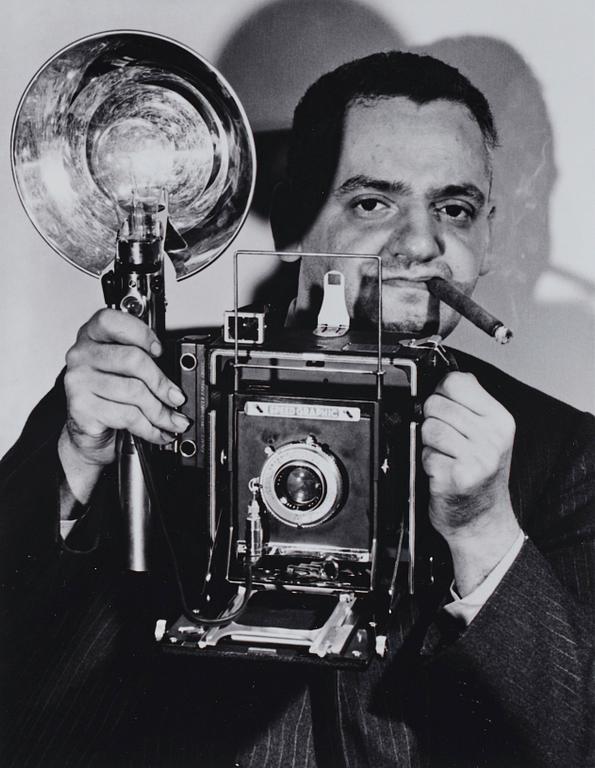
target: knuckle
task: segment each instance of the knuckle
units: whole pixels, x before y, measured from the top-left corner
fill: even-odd
[[[72,398],[78,394],[85,391],[83,371],[79,366],[75,368],[67,369],[64,376],[64,388],[68,398]]]
[[[88,336],[90,331],[91,336],[94,332],[105,332],[107,329],[106,309],[101,309],[94,313],[94,314],[90,319],[81,329],[81,334],[86,333]]]
[[[476,457],[468,457],[464,460],[460,461],[455,464],[453,472],[453,479],[456,483],[457,487],[463,492],[467,492],[479,486],[485,482],[488,473],[483,462]]]
[[[150,434],[147,439],[154,443],[160,444],[164,444],[168,442],[171,442],[171,438],[168,438],[159,428],[155,427],[151,427]]]
[[[147,417],[151,424],[157,428],[169,426],[168,414],[166,408],[160,403],[151,397],[145,406],[145,410]]]
[[[79,328],[77,334],[76,338],[77,342],[78,342],[89,337],[89,329],[93,327],[96,321],[95,320],[97,313],[97,311],[92,317]]]
[[[160,403],[158,416],[159,418],[159,422],[165,426],[165,428],[171,431],[172,430],[173,418],[175,412],[171,409],[164,405]]]
[[[422,425],[422,439],[424,443],[434,442],[439,439],[443,431],[440,422],[436,419],[430,417],[425,420]]]
[[[136,372],[142,372],[145,363],[146,357],[145,353],[137,347],[133,347],[123,351],[129,369]]]
[[[481,454],[477,458],[472,466],[485,477],[490,475],[495,472],[500,462],[500,451],[493,447],[485,446]]]
[[[470,373],[458,371],[454,371],[447,374],[443,381],[445,387],[447,392],[455,392],[461,388],[477,381],[474,375]]]
[[[76,394],[69,398],[67,411],[70,417],[78,424],[84,423],[88,414],[87,403],[86,398],[78,394]]]
[[[76,386],[76,375],[72,369],[68,369],[65,373],[64,378],[64,388],[67,395],[75,390]]]
[[[115,310],[104,308],[102,308],[95,313],[90,321],[103,330],[107,330],[111,327],[114,314]]]
[[[171,385],[169,381],[157,365],[155,365],[151,360],[151,370],[150,383],[152,391],[162,400],[167,400],[167,395]]]
[[[436,392],[443,393],[448,396],[457,386],[457,381],[461,380],[457,378],[461,375],[459,372],[449,372],[441,381]]]
[[[76,367],[80,362],[82,354],[81,345],[78,343],[76,343],[67,350],[65,357],[65,362],[68,369],[70,370]]]
[[[148,425],[143,431],[142,435],[143,439],[151,443],[156,444],[161,442],[160,433],[158,429],[150,425]]]
[[[436,394],[431,394],[425,402],[423,410],[425,416],[427,417],[440,411],[440,396]]]
[[[499,406],[498,411],[494,414],[495,434],[499,442],[504,446],[508,446],[513,441],[516,431],[516,422],[513,416],[503,406]]]
[[[490,463],[490,466],[480,465],[478,464],[471,477],[470,486],[473,489],[480,489],[485,491],[491,487],[491,484],[495,476],[497,475],[498,467],[497,463]]]
[[[428,446],[424,446],[422,450],[422,464],[426,472],[430,475],[435,463],[435,457],[436,455],[433,449]]]
[[[81,409],[81,396],[73,392],[67,393],[68,405],[67,409],[70,414],[73,415],[80,413]]]
[[[453,468],[452,475],[452,482],[458,493],[465,494],[476,482],[476,467],[469,465],[463,466],[457,465]]]
[[[100,310],[95,314],[90,322],[92,323],[91,332],[92,338],[98,338],[103,341],[120,341],[125,334],[127,319],[126,313],[113,309],[104,308]]]
[[[516,422],[514,418],[510,412],[505,409],[502,415],[501,423],[506,435],[509,437],[513,437],[516,432]]]
[[[129,400],[134,401],[138,404],[142,401],[145,393],[145,388],[143,384],[138,378],[128,377],[124,379],[125,394]]]
[[[142,427],[144,419],[140,410],[136,406],[132,406],[126,409],[125,414],[123,418],[124,426],[130,431],[137,433]]]

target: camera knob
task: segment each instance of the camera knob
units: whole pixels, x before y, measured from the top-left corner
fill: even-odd
[[[179,451],[181,455],[185,458],[191,458],[195,455],[197,451],[197,447],[194,441],[189,439],[185,439],[180,442],[179,447]]]

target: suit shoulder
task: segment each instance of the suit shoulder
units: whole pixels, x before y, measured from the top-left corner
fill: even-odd
[[[560,427],[565,431],[572,431],[576,429],[585,429],[595,435],[595,418],[592,414],[582,411],[511,376],[495,366],[458,350],[454,350],[455,358],[462,371],[473,373],[481,385],[518,420],[531,423],[536,427],[548,424],[549,428]]]

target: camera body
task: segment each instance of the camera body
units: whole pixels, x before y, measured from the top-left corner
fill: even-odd
[[[424,513],[419,433],[423,402],[450,367],[445,353],[436,343],[409,341],[383,334],[380,347],[374,333],[349,332],[337,338],[322,338],[310,332],[284,328],[255,334],[252,313],[244,342],[240,317],[226,329],[227,338],[239,336],[226,343],[222,337],[186,337],[177,342],[180,383],[188,398],[182,410],[194,423],[175,446],[180,465],[204,472],[208,479],[207,515],[214,558],[209,582],[242,587],[247,567],[251,568],[250,591],[307,608],[326,596],[334,607],[322,623],[324,642],[307,627],[299,637],[293,628],[272,626],[270,616],[261,616],[249,629],[236,621],[225,627],[193,629],[183,618],[166,632],[165,642],[177,650],[206,650],[235,645],[239,653],[302,653],[328,661],[369,659],[362,646],[379,647],[375,636],[386,622],[399,568],[407,568],[412,590],[416,516]]]

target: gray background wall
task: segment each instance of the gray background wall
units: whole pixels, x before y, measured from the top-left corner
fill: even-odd
[[[498,213],[494,272],[481,283],[475,296],[516,330],[515,342],[501,349],[463,322],[449,341],[495,363],[522,379],[581,408],[595,410],[595,351],[593,341],[595,310],[595,261],[593,257],[595,102],[595,7],[590,0],[568,0],[564,5],[550,0],[504,0],[498,4],[464,0],[451,3],[434,0],[398,3],[393,0],[287,0],[280,2],[181,0],[104,0],[100,3],[83,0],[5,0],[2,13],[0,147],[0,226],[3,236],[0,300],[0,455],[16,438],[29,410],[52,384],[78,328],[102,302],[99,282],[70,267],[40,239],[21,207],[10,175],[9,132],[16,105],[31,76],[48,57],[79,37],[109,29],[144,29],[177,38],[219,66],[242,98],[255,131],[287,128],[293,105],[309,82],[331,66],[372,50],[398,47],[433,53],[460,67],[484,91],[493,104],[502,139],[496,169]],[[169,274],[169,328],[216,324],[232,302],[230,251],[201,275],[178,285]],[[272,243],[265,218],[253,213],[234,245],[246,248],[271,248]],[[266,261],[243,282],[246,299],[272,265]]]

